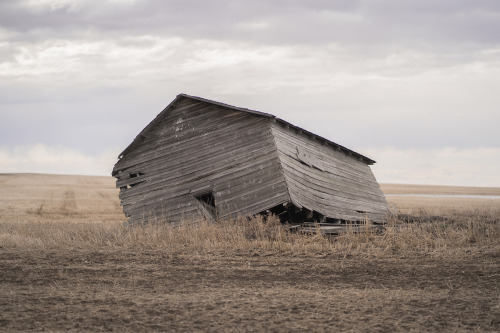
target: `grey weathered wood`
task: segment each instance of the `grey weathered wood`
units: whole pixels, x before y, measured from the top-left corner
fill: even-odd
[[[293,202],[332,218],[361,220],[365,217],[375,221],[383,221],[387,212],[387,202],[368,165],[353,156],[324,145],[319,142],[277,123],[272,123],[271,126],[285,177]],[[314,162],[306,163],[316,159],[321,161],[321,166],[325,171],[313,167]],[[297,150],[300,155],[307,155],[307,159],[304,163],[301,157],[297,155]]]
[[[145,219],[144,211],[156,216],[160,215],[171,220],[177,220],[182,216],[191,218],[199,212],[199,204],[190,191],[197,188],[211,188],[217,204],[217,210],[220,217],[226,217],[236,212],[253,213],[270,208],[269,204],[275,205],[289,201],[283,176],[279,172],[279,162],[270,132],[267,119],[225,108],[195,101],[193,106],[191,99],[183,99],[178,107],[157,118],[157,123],[150,127],[142,142],[136,142],[134,147],[128,151],[115,166],[114,173],[118,178],[117,187],[128,186],[138,181],[137,177],[131,180],[127,175],[141,169],[146,174],[140,178],[144,182],[123,191],[120,196],[132,220]],[[251,202],[239,199],[248,198]],[[174,126],[181,130],[173,130]]]
[[[194,196],[209,191],[214,195],[218,217],[223,218],[254,214],[274,207],[292,202],[295,206],[318,212],[323,219],[330,218],[357,220],[367,217],[375,221],[383,220],[388,206],[369,167],[373,161],[361,155],[265,113],[234,107],[220,103],[186,95],[180,95],[151,122],[122,153],[113,170],[124,211],[132,224],[144,221],[162,220],[177,224],[184,220],[196,220],[209,217],[209,210]]]

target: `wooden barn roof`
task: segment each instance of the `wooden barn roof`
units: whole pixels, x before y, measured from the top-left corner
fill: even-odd
[[[138,134],[134,140],[119,156],[120,158],[127,153],[130,149],[134,147],[136,142],[140,141],[146,134],[156,123],[161,117],[161,116],[181,100],[186,98],[211,104],[238,111],[252,114],[258,116],[271,118],[275,121],[300,131],[306,135],[312,137],[344,152],[349,155],[351,155],[362,160],[369,165],[376,163],[375,161],[365,156],[327,139],[292,124],[271,114],[244,108],[238,107],[215,101],[195,96],[193,96],[181,93],[160,113]]]

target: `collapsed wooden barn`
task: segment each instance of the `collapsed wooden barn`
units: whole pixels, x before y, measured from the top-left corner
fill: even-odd
[[[131,224],[152,221],[162,221],[175,224],[185,221],[234,217],[239,214],[246,216],[266,212],[273,212],[286,220],[303,219],[323,222],[360,221],[368,219],[374,222],[383,222],[388,212],[388,204],[370,168],[374,161],[367,157],[289,123],[270,114],[232,106],[198,97],[180,94],[148,125],[120,155],[111,175],[116,177],[124,212]]]

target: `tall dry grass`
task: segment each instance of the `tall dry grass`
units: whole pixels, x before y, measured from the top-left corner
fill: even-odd
[[[299,254],[316,253],[336,253],[342,255],[362,255],[373,256],[389,254],[422,253],[429,254],[484,250],[500,253],[500,209],[490,209],[463,211],[435,217],[423,209],[409,219],[407,215],[390,218],[384,234],[378,234],[373,230],[367,228],[364,232],[355,233],[353,229],[347,228],[345,233],[339,236],[325,236],[319,232],[312,235],[291,232],[273,216],[257,216],[250,219],[242,218],[214,223],[204,221],[199,224],[185,223],[178,227],[172,227],[167,224],[161,224],[127,227],[120,223],[98,222],[46,222],[4,223],[0,224],[0,248],[59,249],[94,249],[117,248],[157,249],[171,249],[197,251],[217,251],[262,250]]]
[[[491,251],[499,248],[500,200],[441,198],[430,198],[390,197],[389,201],[396,216],[390,218],[384,235],[377,235],[371,231],[355,233],[351,229],[339,237],[326,237],[321,234],[306,235],[289,232],[275,217],[258,217],[248,220],[243,218],[215,223],[204,222],[196,227],[187,222],[177,229],[164,224],[158,224],[132,228],[123,226],[124,217],[113,178],[106,177],[37,175],[3,175],[0,190],[0,247],[7,248],[52,249],[93,248],[130,248],[185,249],[196,251],[230,251],[242,249],[258,249],[296,253],[314,253],[333,252],[347,255],[356,253],[370,255],[411,252],[436,253],[450,251],[470,251],[488,247]],[[431,190],[437,193],[455,193],[456,188],[426,187],[424,193]],[[411,193],[417,190],[406,184],[397,188],[395,193]],[[489,193],[495,189],[476,189],[477,193]],[[468,188],[456,193],[468,193],[472,190]]]

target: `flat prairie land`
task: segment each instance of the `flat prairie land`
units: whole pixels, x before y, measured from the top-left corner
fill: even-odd
[[[399,212],[410,213],[423,209],[431,213],[440,214],[478,210],[490,209],[499,205],[500,201],[500,188],[496,187],[470,187],[419,185],[391,184],[381,184],[381,187],[392,207],[396,206]],[[430,195],[428,198],[424,195]]]
[[[176,228],[160,225],[129,228],[122,226],[125,220],[120,205],[112,177],[69,176],[26,174],[0,174],[0,332],[47,331],[209,331],[323,332],[330,331],[500,332],[500,199],[437,198],[413,197],[387,197],[394,212],[383,234],[349,232],[337,237],[289,233],[274,217],[244,219]],[[499,188],[460,188],[386,184],[381,187],[386,194],[463,194],[498,195]]]
[[[500,196],[500,188],[496,187],[476,187],[454,186],[421,185],[399,184],[381,184],[381,188],[385,194],[420,194],[443,195],[473,195]]]
[[[70,222],[110,222],[125,221],[118,196],[119,190],[115,189],[115,179],[111,177],[34,174],[0,174],[0,222],[55,222],[59,221]]]

